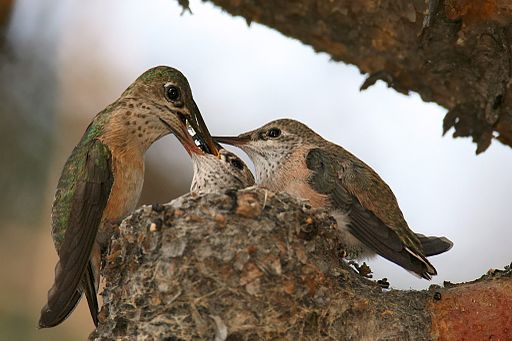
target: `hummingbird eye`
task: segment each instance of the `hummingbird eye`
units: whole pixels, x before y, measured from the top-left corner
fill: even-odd
[[[166,98],[170,101],[174,102],[179,100],[180,98],[180,91],[178,87],[169,84],[165,86],[165,92]]]
[[[268,131],[267,135],[272,138],[276,138],[280,136],[281,134],[281,130],[277,128],[272,128]]]
[[[231,162],[232,165],[237,168],[241,170],[243,170],[244,166],[241,160],[237,159],[232,159]]]

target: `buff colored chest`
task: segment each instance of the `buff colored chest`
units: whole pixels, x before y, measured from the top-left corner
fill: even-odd
[[[309,147],[305,146],[297,147],[288,158],[284,160],[275,173],[273,177],[268,179],[263,185],[274,191],[283,191],[300,198],[309,200],[311,204],[314,208],[324,207],[329,201],[327,196],[317,192],[309,185],[310,171],[307,167],[306,162],[306,157]]]
[[[119,221],[134,211],[137,206],[142,190],[144,177],[144,160],[143,151],[138,148],[121,148],[108,142],[108,137],[101,141],[105,143],[110,147],[112,156],[112,169],[114,181],[106,207],[102,217],[102,222],[97,239],[102,245],[105,238],[109,238],[112,232],[110,222]]]

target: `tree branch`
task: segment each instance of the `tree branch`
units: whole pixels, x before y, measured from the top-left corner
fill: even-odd
[[[285,194],[274,194],[263,189],[254,188],[224,194],[186,195],[166,205],[145,206],[123,221],[112,241],[103,275],[107,281],[103,295],[105,303],[100,314],[100,325],[90,339],[131,339],[136,335],[139,339],[171,340],[343,340],[348,339],[367,340],[428,340],[435,336],[444,339],[462,339],[461,335],[478,335],[477,339],[506,339],[511,337],[512,271],[496,272],[472,283],[422,291],[383,290],[378,284],[355,273],[341,258],[341,240],[333,219],[324,212],[311,209],[307,203],[299,201]]]
[[[231,14],[243,16],[248,23],[255,21],[276,29],[287,36],[298,39],[318,51],[327,52],[335,60],[353,64],[370,76],[362,89],[380,79],[401,93],[418,92],[424,101],[435,101],[449,110],[443,124],[445,132],[454,127],[453,137],[470,136],[477,144],[477,153],[483,152],[490,144],[493,137],[512,147],[512,97],[508,92],[511,83],[512,69],[512,3],[508,0],[487,0],[483,1],[463,0],[359,0],[313,1],[309,0],[287,1],[254,0],[250,1],[228,0],[209,0]]]

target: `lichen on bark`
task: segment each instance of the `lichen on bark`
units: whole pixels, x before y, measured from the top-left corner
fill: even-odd
[[[91,340],[127,340],[136,338],[144,340],[428,340],[437,337],[456,337],[472,331],[459,328],[467,321],[483,336],[512,337],[512,329],[501,328],[512,319],[512,313],[506,306],[512,300],[512,271],[496,271],[472,283],[420,291],[385,290],[377,283],[358,274],[342,259],[342,241],[333,218],[323,211],[312,209],[308,204],[283,193],[275,194],[264,189],[249,188],[241,191],[202,195],[188,194],[165,205],[144,206],[122,222],[112,240],[102,273],[105,279],[104,300],[98,329],[91,334]],[[479,325],[475,322],[485,311],[488,325]]]
[[[231,14],[244,17],[248,23],[257,22],[275,29],[289,37],[297,39],[319,51],[328,53],[334,60],[356,65],[362,73],[368,74],[369,78],[361,88],[366,88],[378,80],[382,80],[399,92],[406,94],[414,90],[426,101],[433,101],[449,110],[443,124],[445,132],[453,128],[453,137],[471,137],[477,145],[477,154],[486,150],[494,138],[512,147],[512,97],[509,90],[512,83],[512,2],[508,0],[487,0],[483,1],[463,0],[357,0],[314,1],[308,0],[289,1],[261,0],[246,1],[232,0],[209,0]]]
[[[324,212],[312,210],[307,203],[298,201],[284,194],[275,195],[265,190],[250,189],[235,193],[184,196],[168,205],[146,206],[124,221],[119,228],[119,233],[113,240],[103,274],[106,278],[105,302],[98,331],[92,335],[104,338],[129,338],[134,335],[145,336],[155,340],[167,337],[186,340],[192,339],[241,340],[284,338],[324,339],[339,338],[355,326],[365,326],[353,335],[371,335],[383,327],[373,314],[387,316],[390,328],[397,316],[388,312],[387,307],[370,305],[369,299],[373,300],[382,293],[380,287],[372,282],[350,274],[351,270],[340,259],[338,238],[333,219]],[[429,314],[423,314],[427,294],[409,299],[393,301],[393,311],[410,309],[411,304],[418,314],[417,320],[429,325]],[[369,295],[357,296],[356,290],[363,290]]]

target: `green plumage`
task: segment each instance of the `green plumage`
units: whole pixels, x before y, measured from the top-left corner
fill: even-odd
[[[64,166],[58,183],[52,210],[52,235],[57,250],[59,250],[64,238],[65,231],[69,224],[72,200],[75,196],[75,189],[78,180],[87,178],[86,170],[85,166],[88,154],[92,146],[98,149],[97,152],[101,157],[94,161],[101,168],[107,169],[107,161],[110,157],[110,152],[106,146],[102,144],[94,144],[94,141],[102,134],[104,125],[108,118],[107,115],[110,110],[107,109],[97,115],[87,129],[78,145],[74,148],[70,156]]]
[[[65,163],[57,188],[52,209],[52,234],[59,257],[55,270],[55,281],[48,293],[48,301],[41,311],[39,326],[43,328],[59,325],[73,310],[85,292],[94,324],[98,324],[98,305],[96,292],[99,281],[101,250],[110,235],[110,223],[125,216],[135,209],[142,189],[144,174],[144,153],[157,139],[174,132],[184,144],[194,144],[192,138],[186,131],[185,121],[192,126],[201,140],[206,141],[211,150],[215,150],[212,140],[196,106],[187,80],[178,70],[164,66],[158,66],[147,71],[128,87],[118,99],[95,117]]]
[[[48,295],[48,304],[43,308],[40,323],[40,327],[50,327],[59,324],[72,312],[85,292],[93,321],[97,324],[98,304],[96,294],[98,275],[90,262],[90,257],[93,246],[113,184],[113,172],[111,162],[111,153],[108,147],[97,139],[103,132],[104,122],[108,119],[106,112],[101,112],[92,122],[66,162],[59,182],[52,210],[52,234],[59,257],[59,262],[55,269],[55,282]]]

